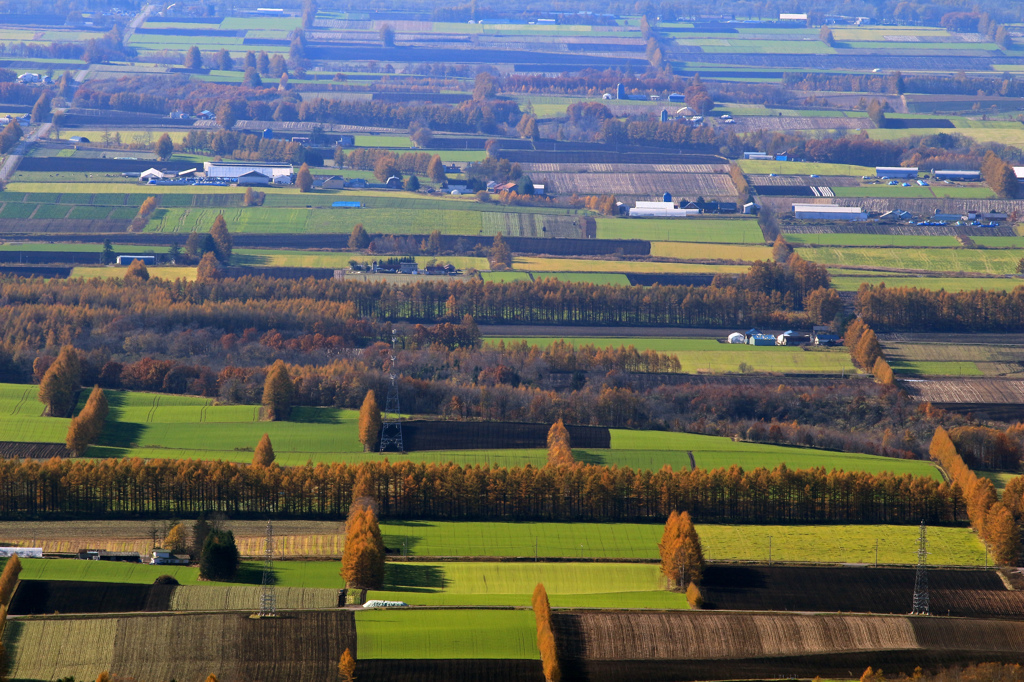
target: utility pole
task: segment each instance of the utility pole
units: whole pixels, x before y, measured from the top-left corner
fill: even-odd
[[[273,558],[273,538],[272,523],[268,521],[265,553],[262,580],[262,590],[260,600],[259,618],[276,617],[276,597],[274,589]]]
[[[389,353],[388,368],[390,383],[385,405],[385,411],[382,417],[382,422],[380,444],[380,452],[385,453],[387,446],[394,446],[398,452],[405,452],[402,430],[399,400],[397,385],[396,353],[397,331],[393,327],[392,332],[392,341]]]
[[[928,583],[928,579],[926,571],[927,552],[926,547],[926,527],[923,520],[920,527],[917,571],[916,574],[912,613],[914,615],[930,615]]]

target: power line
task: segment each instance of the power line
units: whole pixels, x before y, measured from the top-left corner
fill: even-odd
[[[391,345],[389,353],[388,370],[390,382],[382,422],[380,442],[380,452],[384,453],[389,446],[393,446],[399,452],[405,452],[404,448],[398,390],[397,385],[396,353],[397,331],[393,327]]]
[[[276,596],[274,586],[273,557],[273,534],[271,521],[268,521],[265,553],[262,580],[262,590],[260,600],[260,604],[259,617],[276,617]]]
[[[923,519],[920,526],[918,557],[918,561],[916,574],[912,613],[914,615],[930,615],[928,581],[926,569],[927,554],[926,543],[926,527]]]

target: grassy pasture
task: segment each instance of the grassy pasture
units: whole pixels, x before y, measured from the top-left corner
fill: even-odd
[[[670,337],[615,338],[601,337],[537,337],[515,338],[510,337],[503,339],[506,343],[513,341],[526,341],[530,344],[546,348],[560,339],[576,346],[591,345],[601,348],[618,348],[632,345],[639,351],[650,350],[675,354],[681,364],[681,371],[685,373],[709,373],[740,372],[740,363],[746,363],[752,372],[855,374],[856,370],[850,361],[848,353],[843,348],[804,350],[798,347],[782,346],[751,346],[743,344],[725,344],[713,339],[694,339]]]
[[[889,287],[913,287],[935,291],[942,289],[952,292],[980,290],[979,289],[1002,291],[1009,291],[1024,285],[1024,280],[1017,278],[923,277],[903,276],[897,274],[879,275],[875,273],[866,273],[862,275],[845,274],[832,276],[833,287],[841,291],[856,291],[862,282],[875,286],[884,282]]]
[[[587,283],[599,285],[608,285],[629,286],[629,280],[625,274],[609,273],[554,272],[532,272],[534,279],[551,278],[562,281]]]
[[[738,164],[745,173],[758,174],[766,174],[775,173],[781,175],[808,175],[812,174],[825,175],[867,176],[874,177],[876,168],[854,165],[805,162],[774,161],[754,160],[738,160]]]
[[[536,583],[544,583],[553,606],[640,608],[687,608],[685,596],[664,590],[664,579],[657,564],[571,563],[460,563],[448,562],[432,564],[418,562],[414,564],[391,563],[388,567],[383,591],[369,593],[368,598],[403,601],[409,604],[426,606],[497,605],[527,606]]]
[[[128,266],[112,266],[80,266],[72,269],[71,277],[86,278],[97,278],[108,279],[123,278]],[[146,266],[150,276],[169,280],[182,279],[188,281],[194,281],[197,277],[197,268],[185,266]]]
[[[500,283],[518,281],[530,281],[531,277],[529,273],[512,271],[507,271],[503,272],[484,272],[480,274],[485,282],[498,282]]]
[[[886,184],[872,185],[865,185],[857,187],[838,187],[832,188],[836,197],[911,198],[946,198],[979,199],[994,198],[994,193],[988,187],[982,186],[963,187],[949,186],[939,183],[926,186],[920,186],[910,181],[910,186],[904,187],[900,185],[892,186]]]
[[[756,220],[745,219],[707,219],[695,218],[665,219],[651,218],[647,219],[597,218],[597,236],[601,239],[640,239],[654,241],[673,241],[715,243],[762,244],[764,239]]]
[[[879,246],[920,247],[945,247],[954,248],[959,246],[957,239],[953,236],[854,234],[785,233],[784,237],[786,241],[793,245],[852,247],[875,247]],[[1020,243],[1024,247],[1024,239]],[[976,238],[979,243],[982,238]]]
[[[528,610],[469,610],[403,611],[388,610],[384,611],[362,611],[355,613],[360,659],[539,659],[536,641],[536,628],[533,612]]]
[[[712,265],[681,263],[671,263],[640,261],[614,261],[594,259],[538,257],[530,256],[514,256],[513,265],[516,270],[538,272],[648,273],[715,273],[719,272],[736,273],[747,272],[748,266],[742,265]]]
[[[839,267],[852,265],[863,266],[916,269],[943,272],[969,272],[993,275],[1003,275],[1015,273],[1018,262],[1024,255],[1024,250],[937,249],[889,249],[822,247],[798,249],[802,258],[826,265]]]
[[[915,376],[981,376],[985,374],[974,362],[913,361],[895,360],[890,363],[892,368],[897,374]]]
[[[651,242],[651,256],[658,257],[697,260],[701,259],[716,260],[762,261],[771,259],[771,249],[766,246],[762,246],[727,244],[699,244],[683,242],[656,242]]]

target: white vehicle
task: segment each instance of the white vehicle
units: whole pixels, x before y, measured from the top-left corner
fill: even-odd
[[[374,600],[370,600],[363,604],[363,609],[376,609],[399,608],[406,608],[409,606],[405,602],[397,601]]]

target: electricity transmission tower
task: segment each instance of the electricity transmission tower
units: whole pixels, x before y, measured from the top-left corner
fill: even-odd
[[[926,571],[927,552],[926,547],[926,528],[923,519],[920,528],[918,556],[918,560],[915,583],[912,614],[917,615],[930,615],[928,583],[928,579]]]
[[[276,617],[276,597],[274,589],[273,556],[273,546],[272,523],[268,520],[265,554],[263,569],[259,616],[261,617]]]
[[[391,348],[389,352],[388,371],[390,382],[382,422],[380,442],[380,452],[384,453],[389,446],[394,446],[398,452],[404,452],[404,448],[398,390],[397,386],[396,351],[396,331],[393,327]]]

